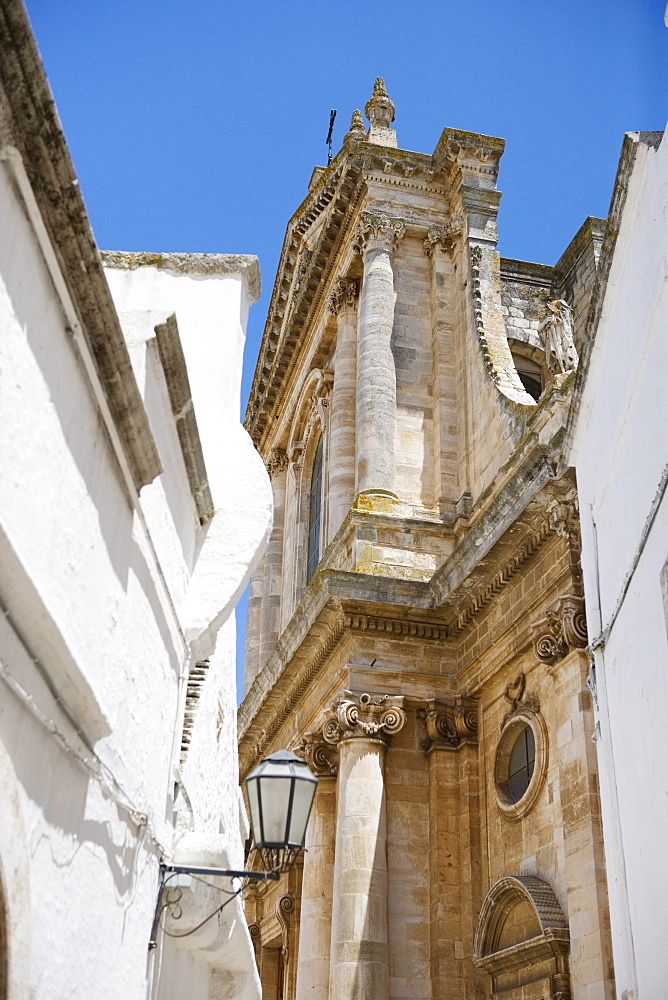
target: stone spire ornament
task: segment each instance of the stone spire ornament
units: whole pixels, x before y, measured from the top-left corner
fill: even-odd
[[[390,127],[395,118],[395,106],[387,93],[384,81],[380,76],[375,81],[373,92],[371,97],[365,106],[365,113],[370,123],[370,129],[367,137],[369,142],[390,147],[397,148],[397,142],[396,131]]]
[[[362,114],[360,110],[355,110],[352,115],[350,127],[348,132],[344,138],[344,144],[356,140],[366,140],[366,130],[365,128]]]

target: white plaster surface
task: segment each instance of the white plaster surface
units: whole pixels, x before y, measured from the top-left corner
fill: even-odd
[[[238,997],[257,1000],[259,987],[250,942],[238,901],[227,908],[206,954],[177,948],[164,938],[152,958],[146,952],[157,894],[159,856],[172,853],[174,834],[189,829],[216,836],[234,867],[242,860],[236,756],[235,635],[233,607],[263,549],[271,523],[271,494],[267,474],[239,423],[239,387],[246,320],[251,298],[244,275],[175,275],[152,268],[112,272],[110,280],[164,471],[137,499],[129,497],[118,462],[45,264],[34,226],[0,162],[0,455],[0,592],[4,613],[0,618],[0,872],[8,922],[10,963],[9,998],[48,1000],[105,998]],[[154,326],[176,313],[215,511],[207,526],[199,528],[154,338]],[[190,663],[203,658],[210,661],[183,775],[178,770],[186,681]]]
[[[668,427],[665,410],[668,394],[668,142],[665,137],[657,150],[640,142],[629,186],[577,425],[575,452],[583,537],[583,559],[590,640],[614,623],[595,656],[600,730],[598,745],[617,996],[659,997],[664,994],[663,930],[668,924],[668,866],[663,833],[668,823],[668,739],[665,718],[668,695],[667,603],[660,576],[668,555],[668,500],[659,492],[668,461]],[[654,504],[655,516],[643,543],[643,531]]]

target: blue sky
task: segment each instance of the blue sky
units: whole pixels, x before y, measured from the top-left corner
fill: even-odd
[[[260,257],[264,295],[251,312],[242,395],[245,407],[286,222],[305,195],[313,165],[326,163],[326,137],[330,108],[337,108],[333,150],[338,150],[354,109],[363,108],[377,75],[382,75],[396,107],[396,126],[400,147],[431,153],[445,125],[506,138],[500,173],[499,250],[506,256],[553,264],[587,215],[606,216],[624,131],[663,129],[668,117],[668,31],[663,22],[665,0],[140,0],[27,0],[27,5],[62,120],[98,243],[102,249],[255,253]]]

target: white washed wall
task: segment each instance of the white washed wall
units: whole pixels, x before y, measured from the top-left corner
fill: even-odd
[[[617,614],[604,646],[596,654],[600,733],[598,743],[616,980],[618,996],[651,998],[665,995],[664,937],[668,919],[668,855],[665,848],[665,831],[668,827],[668,649],[666,607],[660,576],[668,555],[668,500],[662,495],[668,460],[668,289],[668,142],[665,137],[657,150],[640,142],[630,182],[578,420],[575,451],[583,536],[583,560],[590,637],[593,641]]]
[[[185,778],[199,829],[222,834],[234,863],[241,861],[236,765],[233,606],[266,540],[272,511],[268,478],[238,421],[241,356],[250,295],[241,275],[207,279],[124,272],[111,282],[122,309],[133,314],[150,352],[147,309],[177,313],[216,514],[207,531],[199,530],[166,395],[154,370],[147,408],[165,471],[133,504],[123,485],[116,458],[29,219],[4,164],[0,163],[0,572],[0,593],[9,616],[0,616],[0,770],[3,791],[0,809],[0,873],[8,907],[11,999],[146,998],[152,976],[154,996],[207,997],[209,962],[167,946],[153,960],[169,974],[158,976],[146,954],[157,889],[159,844],[171,852],[174,838],[172,801],[191,642],[197,658],[210,655],[212,663]],[[93,759],[39,674],[38,659],[104,765],[96,777],[81,759]],[[250,942],[228,948],[231,968],[250,966]],[[147,827],[138,826],[123,800],[150,818]],[[245,993],[253,996],[254,980],[249,968]],[[133,348],[135,365],[142,346]]]

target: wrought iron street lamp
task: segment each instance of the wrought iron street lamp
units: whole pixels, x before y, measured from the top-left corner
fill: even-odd
[[[246,780],[254,845],[261,857],[266,871],[231,870],[183,864],[160,863],[160,887],[148,949],[155,948],[161,915],[166,908],[177,904],[179,900],[169,900],[169,880],[182,873],[196,877],[207,876],[220,876],[258,881],[276,880],[291,868],[304,844],[306,830],[318,779],[302,760],[288,751],[282,750],[263,759]],[[213,919],[238,892],[224,901],[203,923]],[[201,927],[202,923],[192,931],[172,936],[185,937]]]
[[[299,851],[303,849],[306,830],[318,780],[304,761],[288,751],[281,750],[262,760],[257,768],[246,778],[246,787],[249,803],[254,845],[259,852],[268,871],[286,872],[293,865]]]

